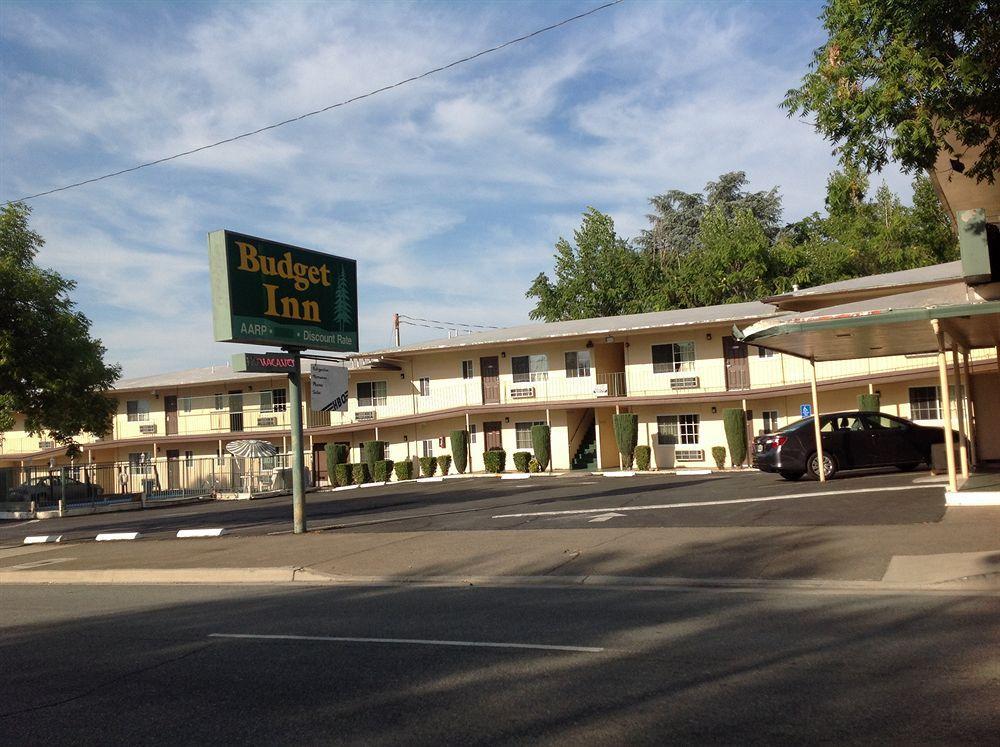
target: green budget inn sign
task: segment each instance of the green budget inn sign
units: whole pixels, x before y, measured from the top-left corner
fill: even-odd
[[[221,229],[208,235],[215,341],[345,352],[358,352],[357,261]]]

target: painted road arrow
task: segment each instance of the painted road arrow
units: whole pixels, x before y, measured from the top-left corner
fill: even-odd
[[[599,515],[589,520],[588,523],[605,522],[614,518],[618,517],[622,517],[625,515],[620,513],[609,512],[609,513]]]

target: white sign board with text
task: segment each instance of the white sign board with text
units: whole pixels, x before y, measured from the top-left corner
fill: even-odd
[[[311,393],[311,410],[316,411],[332,411],[345,412],[348,408],[348,369],[343,366],[329,365],[314,363],[310,369]]]

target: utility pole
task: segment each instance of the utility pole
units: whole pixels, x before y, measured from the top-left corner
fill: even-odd
[[[393,332],[394,346],[398,348],[401,344],[400,339],[400,321],[398,313],[393,313]]]
[[[303,478],[304,466],[302,408],[301,381],[301,347],[286,347],[285,350],[292,355],[294,362],[292,371],[288,373],[289,394],[291,409],[291,431],[293,512],[293,534],[301,534],[307,531]]]

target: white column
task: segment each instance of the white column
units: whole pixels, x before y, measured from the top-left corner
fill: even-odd
[[[954,438],[951,426],[951,409],[944,336],[938,320],[932,320],[932,326],[937,339],[938,351],[939,387],[941,393],[942,415],[945,443],[949,491],[957,493],[957,480],[954,453]]]
[[[961,378],[958,353],[958,344],[952,339],[952,357],[954,377],[956,384],[956,403],[959,437],[959,450],[961,471],[963,478],[969,478],[969,465],[967,449],[967,442],[963,402],[964,398],[961,388]]]
[[[595,437],[596,457],[597,469],[599,470],[603,469],[602,459],[601,438],[601,434],[599,424],[598,408],[594,408],[595,428]]]
[[[816,451],[818,462],[818,472],[820,481],[825,482],[826,478],[824,458],[821,435],[820,415],[818,405],[818,396],[817,387],[816,368],[814,359],[810,357],[809,361],[811,378],[810,378],[815,440],[816,444]]]
[[[971,466],[974,468],[977,463],[977,440],[976,425],[974,413],[974,399],[971,381],[970,356],[968,349],[963,349],[961,364],[961,381],[964,392],[965,414],[969,439],[970,459]]]

